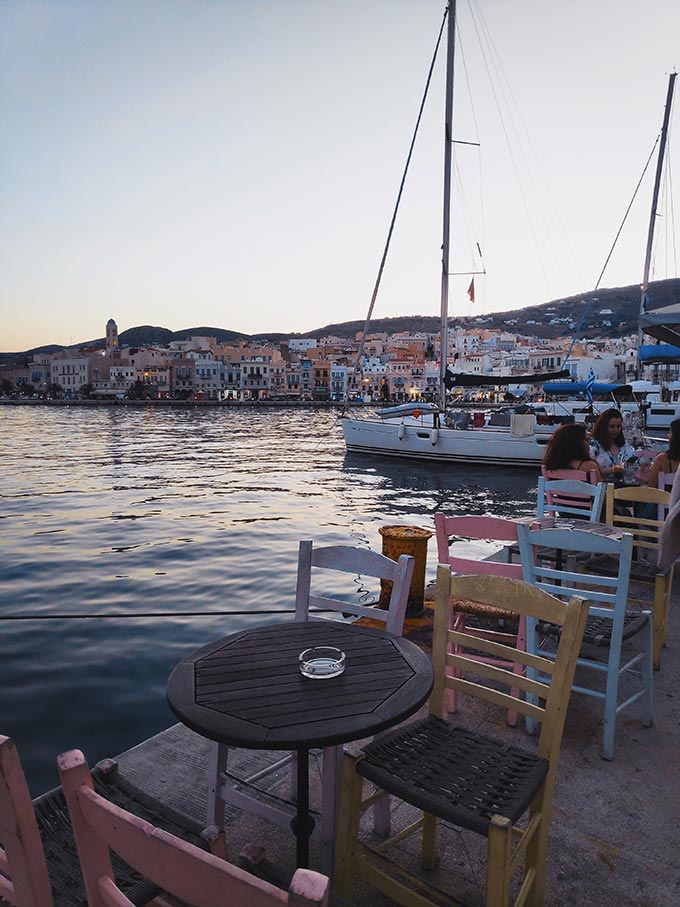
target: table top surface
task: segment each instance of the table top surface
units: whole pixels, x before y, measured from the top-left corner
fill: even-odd
[[[392,726],[412,715],[427,699],[434,681],[430,657],[410,641],[375,629],[329,620],[271,624],[234,633],[210,643],[182,660],[173,670],[167,685],[168,704],[180,721],[201,735],[226,744],[257,749],[291,749],[334,745],[366,737]],[[309,679],[300,675],[298,653],[316,644],[338,647],[346,653],[345,672],[336,678]]]
[[[621,539],[624,531],[620,528],[601,522],[579,519],[571,516],[559,517],[554,517],[550,517],[536,518],[532,518],[530,528],[543,530],[554,529],[563,529],[583,531],[609,538]]]

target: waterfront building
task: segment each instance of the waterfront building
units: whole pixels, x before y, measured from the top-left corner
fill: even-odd
[[[270,388],[270,366],[262,358],[258,357],[257,358],[246,360],[241,363],[241,389],[242,399],[249,400],[256,400],[268,397]]]
[[[289,350],[296,352],[306,354],[308,351],[317,347],[317,340],[312,338],[290,338],[287,342]]]
[[[69,358],[53,359],[50,365],[50,383],[59,385],[65,397],[74,397],[80,392],[82,387],[90,383],[90,360],[85,357],[74,356]]]
[[[336,400],[341,400],[345,399],[349,387],[350,378],[354,373],[354,369],[346,365],[333,364],[331,367],[331,399]]]
[[[187,350],[186,358],[194,361],[194,371],[195,393],[198,399],[218,400],[222,394],[222,364],[214,357],[212,352],[204,350]]]

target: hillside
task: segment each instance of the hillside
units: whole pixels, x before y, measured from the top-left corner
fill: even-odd
[[[577,334],[583,338],[607,336],[616,337],[636,331],[640,300],[638,284],[624,287],[603,289],[513,311],[450,319],[450,324],[467,328],[479,325],[547,339]],[[147,345],[167,345],[170,341],[185,339],[190,336],[213,336],[220,342],[240,340],[277,343],[290,337],[318,338],[329,335],[352,339],[363,329],[364,320],[329,324],[301,334],[263,333],[249,335],[241,332],[207,326],[188,328],[174,332],[164,327],[145,325],[132,328],[119,333],[120,347],[139,347]],[[439,316],[419,315],[372,319],[370,330],[375,333],[415,332],[435,333],[439,331]],[[651,282],[649,290],[650,310],[680,302],[680,278]],[[0,362],[7,364],[24,362],[37,353],[54,353],[67,347],[53,344],[15,353],[0,353]],[[71,348],[104,349],[104,337],[80,343]],[[584,319],[587,301],[593,298]]]

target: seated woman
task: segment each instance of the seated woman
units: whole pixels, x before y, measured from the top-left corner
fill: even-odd
[[[623,432],[623,419],[620,411],[614,408],[609,408],[600,414],[592,430],[590,437],[590,456],[599,465],[601,476],[608,481],[612,481],[623,476],[625,464],[633,462],[637,463],[635,451],[631,444],[625,440]]]
[[[575,469],[586,473],[595,472],[599,482],[601,478],[601,472],[598,464],[590,455],[585,423],[573,423],[560,426],[552,435],[546,447],[543,459],[543,466],[545,470]]]
[[[676,472],[680,463],[680,419],[676,419],[671,422],[668,439],[669,445],[667,450],[657,455],[653,462],[648,482],[650,487],[655,488],[658,486],[658,478],[660,473],[671,474]]]

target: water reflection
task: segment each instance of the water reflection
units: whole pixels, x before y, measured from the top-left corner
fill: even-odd
[[[380,525],[402,523],[431,526],[433,513],[530,513],[536,477],[531,470],[495,470],[347,454],[335,412],[299,409],[157,409],[5,407],[2,413],[5,454],[0,462],[2,560],[0,564],[0,617],[79,614],[80,620],[4,621],[0,678],[3,700],[1,732],[16,737],[34,793],[55,784],[54,757],[74,745],[85,750],[91,761],[120,752],[174,721],[165,704],[164,687],[169,671],[182,656],[204,642],[247,625],[277,619],[261,615],[264,609],[293,609],[298,541],[306,537],[325,544],[358,544],[381,550]],[[139,618],[148,612],[164,612],[168,618]],[[231,611],[232,617],[210,617],[210,611]],[[431,543],[429,569],[433,572],[436,553]],[[105,621],[95,615],[122,615]]]

